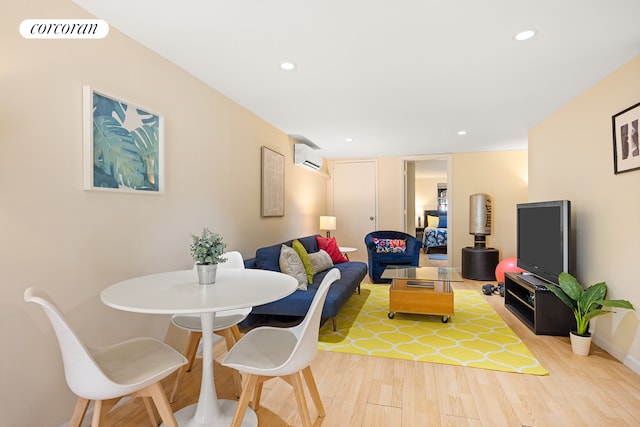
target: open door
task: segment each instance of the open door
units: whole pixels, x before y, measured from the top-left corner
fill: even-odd
[[[448,254],[450,247],[448,237],[450,233],[451,222],[447,220],[443,221],[444,227],[430,227],[442,229],[438,230],[429,230],[428,221],[425,211],[430,211],[429,216],[448,216],[449,206],[449,156],[432,156],[407,160],[406,175],[414,174],[407,177],[405,182],[406,196],[407,226],[408,231],[411,223],[410,215],[414,216],[415,232],[416,237],[427,244],[424,250],[431,246],[425,237],[425,233],[436,234],[440,240],[446,235],[446,243],[436,248],[429,248],[429,252],[433,252],[438,261],[450,261]],[[410,235],[414,233],[407,231]]]

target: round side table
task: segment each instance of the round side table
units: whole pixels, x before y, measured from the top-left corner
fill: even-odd
[[[353,247],[339,246],[338,248],[349,262],[349,258],[348,254],[351,253],[355,252],[359,249]],[[360,284],[358,284],[357,291],[359,295],[361,290],[360,288]]]
[[[340,246],[338,247],[341,253],[349,260],[349,258],[348,254],[351,253],[355,252],[359,249],[352,247]]]

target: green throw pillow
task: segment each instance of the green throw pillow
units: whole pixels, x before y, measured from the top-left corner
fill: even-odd
[[[292,244],[293,249],[297,252],[304,266],[306,272],[308,283],[311,284],[314,276],[313,267],[308,254],[306,250],[302,244],[296,239]]]

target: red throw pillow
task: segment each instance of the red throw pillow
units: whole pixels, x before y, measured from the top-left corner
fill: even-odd
[[[322,249],[326,251],[329,255],[333,263],[336,264],[346,262],[349,260],[340,252],[335,238],[329,238],[320,236],[316,236],[317,243],[318,245],[318,249]]]

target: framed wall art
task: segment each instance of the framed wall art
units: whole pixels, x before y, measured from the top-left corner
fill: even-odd
[[[261,217],[271,217],[284,216],[284,157],[283,155],[262,145],[261,150]]]
[[[89,86],[83,86],[83,123],[84,189],[123,192],[132,192],[144,194],[158,194],[164,192],[163,118],[159,115],[143,108],[94,90]]]
[[[614,154],[614,173],[617,174],[634,170],[640,169],[640,151],[639,140],[640,102],[614,115],[612,118]]]

